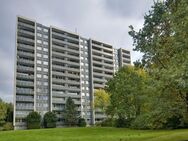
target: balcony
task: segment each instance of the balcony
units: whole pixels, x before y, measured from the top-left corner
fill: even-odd
[[[16,109],[19,110],[33,110],[35,108],[32,106],[16,106]]]
[[[65,41],[57,39],[52,38],[52,42],[62,45],[66,45],[76,47],[79,49],[79,43],[77,44],[72,43]]]
[[[19,64],[29,65],[34,66],[34,61],[26,59],[22,59],[18,58],[17,60]]]
[[[35,26],[27,24],[20,22],[18,22],[18,25],[28,28],[31,28],[33,31],[35,28]]]
[[[16,75],[18,79],[29,80],[34,80],[34,75],[30,75],[17,73]]]
[[[52,103],[61,104],[65,104],[66,102],[64,99],[60,98],[52,98]]]
[[[17,96],[16,99],[16,101],[23,102],[34,102],[34,98],[23,96],[25,97],[21,96]]]
[[[79,42],[79,39],[78,38],[74,38],[67,35],[61,34],[53,31],[52,34],[52,35],[59,36],[59,37],[68,39],[73,40]]]
[[[34,94],[34,90],[30,90],[22,88],[17,88],[16,91],[17,94],[21,94],[32,95]]]
[[[63,52],[69,52],[74,53],[78,53],[79,56],[79,48],[73,49],[66,47],[59,46],[55,45],[52,46],[54,47],[52,47],[54,51]]]
[[[29,67],[18,65],[17,67],[17,71],[20,72],[30,72],[34,73],[34,68],[33,67]]]
[[[34,39],[31,39],[23,37],[18,37],[17,39],[21,41],[28,42],[32,44],[34,44]]]
[[[17,80],[16,83],[17,86],[24,87],[34,87],[34,83],[33,82],[23,81]]]
[[[18,30],[18,34],[29,37],[34,38],[34,34],[35,36],[34,32],[30,32],[25,30],[19,29]]]
[[[34,48],[35,50],[34,46],[21,44],[17,44],[18,48],[19,50],[19,48],[25,50],[34,52]]]
[[[34,53],[30,53],[21,51],[18,51],[17,54],[18,56],[22,56],[29,57],[33,59],[34,57]]]
[[[58,70],[66,70],[74,72],[80,72],[80,68],[75,69],[77,68],[64,67],[59,65],[55,65],[55,64],[51,67]]]

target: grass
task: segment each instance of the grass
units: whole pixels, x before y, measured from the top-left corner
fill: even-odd
[[[178,130],[161,130],[157,131],[145,130],[134,130],[119,128],[96,128],[92,127],[94,128],[64,128],[44,129],[28,130],[10,131],[6,131],[0,132],[0,141],[188,141],[188,129]]]

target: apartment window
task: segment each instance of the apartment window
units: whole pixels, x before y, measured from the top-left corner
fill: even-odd
[[[48,29],[44,28],[43,30],[44,32],[48,32]]]
[[[48,39],[48,36],[47,35],[43,35],[44,38],[47,39]]]
[[[38,60],[37,59],[37,64],[42,64],[42,61]],[[40,53],[40,55],[41,55],[41,54]]]
[[[37,67],[37,71],[41,71],[43,69],[41,67]]]
[[[37,34],[38,37],[42,37],[42,34],[38,33]]]
[[[37,27],[37,30],[42,30],[42,28],[41,27]]]
[[[48,52],[48,49],[47,48],[43,48],[43,51]]]
[[[80,45],[81,48],[83,48],[83,45]]]
[[[38,41],[36,42],[41,44],[43,42],[40,40],[36,40]]]
[[[48,58],[48,55],[43,55],[43,58]]]
[[[48,82],[44,82],[44,86],[48,86]]]
[[[42,77],[41,74],[37,74],[37,78],[41,78]]]
[[[48,78],[48,75],[43,75],[43,78]]]
[[[42,57],[42,54],[38,53],[37,52],[37,57]]]
[[[48,72],[48,69],[46,68],[43,69],[44,72]]]
[[[48,65],[48,62],[44,61],[43,63],[44,65]]]
[[[37,85],[41,85],[43,84],[39,81],[37,81]]]
[[[43,43],[44,45],[48,45],[48,42],[44,41]]]
[[[42,50],[42,47],[37,47],[37,50]]]

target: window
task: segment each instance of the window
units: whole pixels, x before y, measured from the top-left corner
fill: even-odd
[[[39,60],[37,60],[37,64],[41,64],[43,63]]]
[[[39,81],[37,81],[37,85],[41,85],[43,84]]]
[[[43,75],[43,78],[48,78],[48,75]]]
[[[48,86],[48,82],[44,82],[44,86]]]
[[[81,48],[83,48],[83,45],[80,45]]]
[[[44,28],[44,30],[43,28],[44,32],[48,32],[48,29]]]
[[[41,74],[37,74],[37,78],[41,78],[42,77]]]
[[[44,61],[43,63],[44,65],[48,65],[48,62]]]
[[[43,69],[44,72],[48,72],[48,69],[46,68]]]
[[[48,42],[44,41],[43,42],[44,45],[48,45]]]
[[[38,33],[37,34],[38,37],[42,37],[42,34]]]
[[[43,69],[41,67],[37,67],[37,71],[41,71]]]
[[[42,54],[38,53],[37,52],[37,57],[42,57]]]
[[[36,40],[38,41],[36,42],[41,44],[43,42],[40,40]]]
[[[43,58],[48,58],[48,55],[43,55]]]
[[[48,36],[47,35],[43,35],[44,38],[47,39],[48,39]]]
[[[37,50],[42,50],[42,47],[37,47]]]
[[[48,52],[48,49],[47,48],[43,48],[43,51]]]
[[[42,30],[42,28],[41,27],[37,27],[37,30]]]

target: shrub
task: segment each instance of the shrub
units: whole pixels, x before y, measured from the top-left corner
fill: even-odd
[[[115,120],[112,118],[108,118],[106,119],[101,122],[101,126],[104,127],[111,127],[115,126]]]
[[[47,128],[55,128],[56,126],[57,118],[55,113],[51,112],[47,112],[44,116],[44,127]]]
[[[150,119],[150,115],[148,114],[143,114],[139,116],[131,123],[131,128],[136,129],[150,129],[152,125],[151,125],[150,121],[151,123]]]
[[[78,126],[81,127],[86,127],[86,122],[84,118],[79,118],[78,121]]]
[[[30,112],[26,119],[27,124],[27,128],[30,129],[39,129],[41,126],[41,117],[39,113],[35,112],[31,112],[31,114]]]
[[[130,127],[132,120],[133,119],[127,119],[122,117],[118,117],[120,118],[116,119],[115,124],[116,127],[122,128],[127,127],[125,128]]]
[[[13,124],[10,122],[8,122],[3,125],[3,129],[4,131],[13,130]]]

